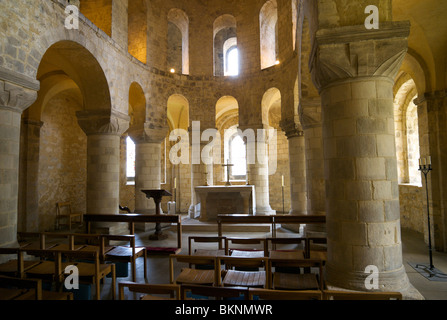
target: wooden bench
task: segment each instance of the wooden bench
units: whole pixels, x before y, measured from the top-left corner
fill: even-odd
[[[326,216],[322,215],[276,215],[258,216],[238,214],[221,214],[217,216],[218,232],[218,236],[223,237],[222,224],[270,224],[271,226],[272,237],[276,239],[276,229],[277,225],[282,224],[321,224],[326,223]]]
[[[106,215],[98,214],[89,214],[84,216],[84,221],[86,224],[86,233],[91,234],[91,224],[96,222],[121,223],[128,223],[130,228],[130,234],[135,235],[135,223],[167,223],[176,224],[177,228],[177,248],[152,248],[150,247],[146,248],[148,254],[154,253],[155,254],[175,254],[180,252],[182,247],[182,227],[181,216],[177,215],[155,215],[133,214],[104,214]]]

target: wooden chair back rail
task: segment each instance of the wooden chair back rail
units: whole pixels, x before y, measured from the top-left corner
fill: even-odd
[[[303,244],[303,250],[305,250],[306,244],[306,239],[302,237],[284,238],[279,238],[276,237],[272,238],[267,238],[266,242],[267,242],[266,246],[268,251],[270,247],[273,251],[277,249],[277,245],[292,244],[300,245]]]
[[[57,229],[61,225],[60,221],[63,217],[67,219],[67,225],[69,226],[69,230],[71,230],[72,220],[74,218],[79,218],[79,223],[82,224],[83,222],[83,214],[79,212],[72,212],[71,203],[69,202],[60,202],[56,204],[56,217]],[[62,208],[67,208],[67,213],[62,213]]]
[[[195,285],[182,284],[180,287],[181,291],[181,299],[186,301],[187,297],[187,292],[191,292],[192,294],[200,296],[213,297],[219,300],[225,298],[238,298],[243,294],[244,300],[248,300],[249,295],[249,291],[247,287],[215,287]]]
[[[403,298],[401,292],[353,292],[345,291],[327,290],[323,290],[323,299],[326,300],[402,300]]]
[[[246,238],[236,237],[232,237],[230,238],[225,238],[225,245],[226,255],[229,255],[230,246],[230,242],[231,244],[248,245],[262,245],[262,249],[264,252],[264,256],[268,257],[268,246],[267,239],[265,238]],[[236,249],[237,251],[237,248],[233,248]],[[240,249],[243,250],[245,249]]]
[[[220,262],[221,265],[225,265],[226,268],[235,267],[239,267],[256,266],[268,268],[268,262],[269,258],[265,257],[261,258],[251,257],[239,257],[225,256],[221,256],[216,258],[221,261]]]
[[[166,295],[169,294],[172,298],[173,294],[177,300],[180,300],[181,295],[180,290],[180,286],[172,284],[144,284],[132,282],[120,282],[119,285],[119,300],[124,300],[125,298],[124,293],[124,289],[127,288],[131,292],[137,293],[154,294]]]
[[[323,296],[322,292],[318,290],[307,290],[299,291],[281,290],[265,289],[249,288],[249,299],[253,301],[255,296],[262,300],[322,300]]]
[[[209,236],[211,237],[203,236],[191,236],[189,237],[188,238],[188,251],[189,255],[193,254],[192,246],[193,242],[196,243],[217,243],[219,249],[222,249],[222,246],[225,241],[226,238],[217,236],[218,237]]]
[[[35,290],[35,300],[41,300],[43,299],[43,295],[42,282],[40,279],[23,279],[15,278],[0,276],[0,287],[16,287],[22,289],[26,289]]]
[[[276,238],[276,225],[279,224],[318,224],[326,222],[326,216],[322,215],[280,215],[260,216],[233,214],[226,215],[222,214],[217,216],[218,232],[218,236],[222,236],[222,224],[265,224],[270,224],[272,227],[272,236]]]
[[[131,226],[130,229],[131,236],[135,234],[135,223],[172,223],[177,225],[177,240],[178,248],[182,248],[182,235],[181,216],[177,215],[155,215],[133,214],[116,214],[118,215],[111,214],[107,215],[95,214],[88,214],[84,216],[84,221],[86,224],[86,233],[89,234],[91,233],[91,222],[120,222],[127,223]]]

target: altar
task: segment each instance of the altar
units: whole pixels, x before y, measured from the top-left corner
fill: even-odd
[[[255,213],[255,187],[251,185],[233,185],[231,186],[201,186],[195,187],[195,189],[197,200],[200,205],[200,221],[215,221],[218,214],[246,214]]]

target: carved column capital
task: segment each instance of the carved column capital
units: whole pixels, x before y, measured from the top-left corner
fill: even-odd
[[[380,30],[368,30],[363,26],[350,26],[331,29],[319,30],[316,34],[313,51],[313,55],[310,62],[310,68],[312,75],[313,81],[320,92],[326,87],[334,82],[356,78],[365,77],[385,77],[393,81],[407,52],[408,46],[407,40],[410,32],[410,26],[409,22],[390,22],[381,24]]]
[[[26,88],[20,85],[15,84],[7,81],[0,80],[0,108],[9,109],[16,112],[21,113],[29,107],[37,98],[37,91],[32,89]]]
[[[91,135],[100,134],[105,134],[116,135],[120,136],[128,129],[129,125],[130,117],[127,115],[118,112],[114,110],[94,110],[92,111],[81,111],[76,113],[78,120],[80,126],[87,136]]]
[[[151,128],[149,124],[146,123],[144,126],[133,127],[129,128],[128,133],[129,135],[136,144],[143,143],[159,143],[161,144],[166,137],[169,129],[165,127],[161,128]]]
[[[288,119],[280,121],[280,125],[281,128],[284,132],[288,139],[295,137],[305,136],[304,135],[303,129],[300,123],[296,123],[294,119]]]

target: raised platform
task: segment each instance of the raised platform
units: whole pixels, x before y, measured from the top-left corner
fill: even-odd
[[[218,227],[217,222],[202,222],[196,219],[184,218],[182,220],[182,232],[214,232],[218,233]],[[271,232],[271,226],[264,224],[224,224],[222,227],[223,232],[264,232],[266,233]]]

